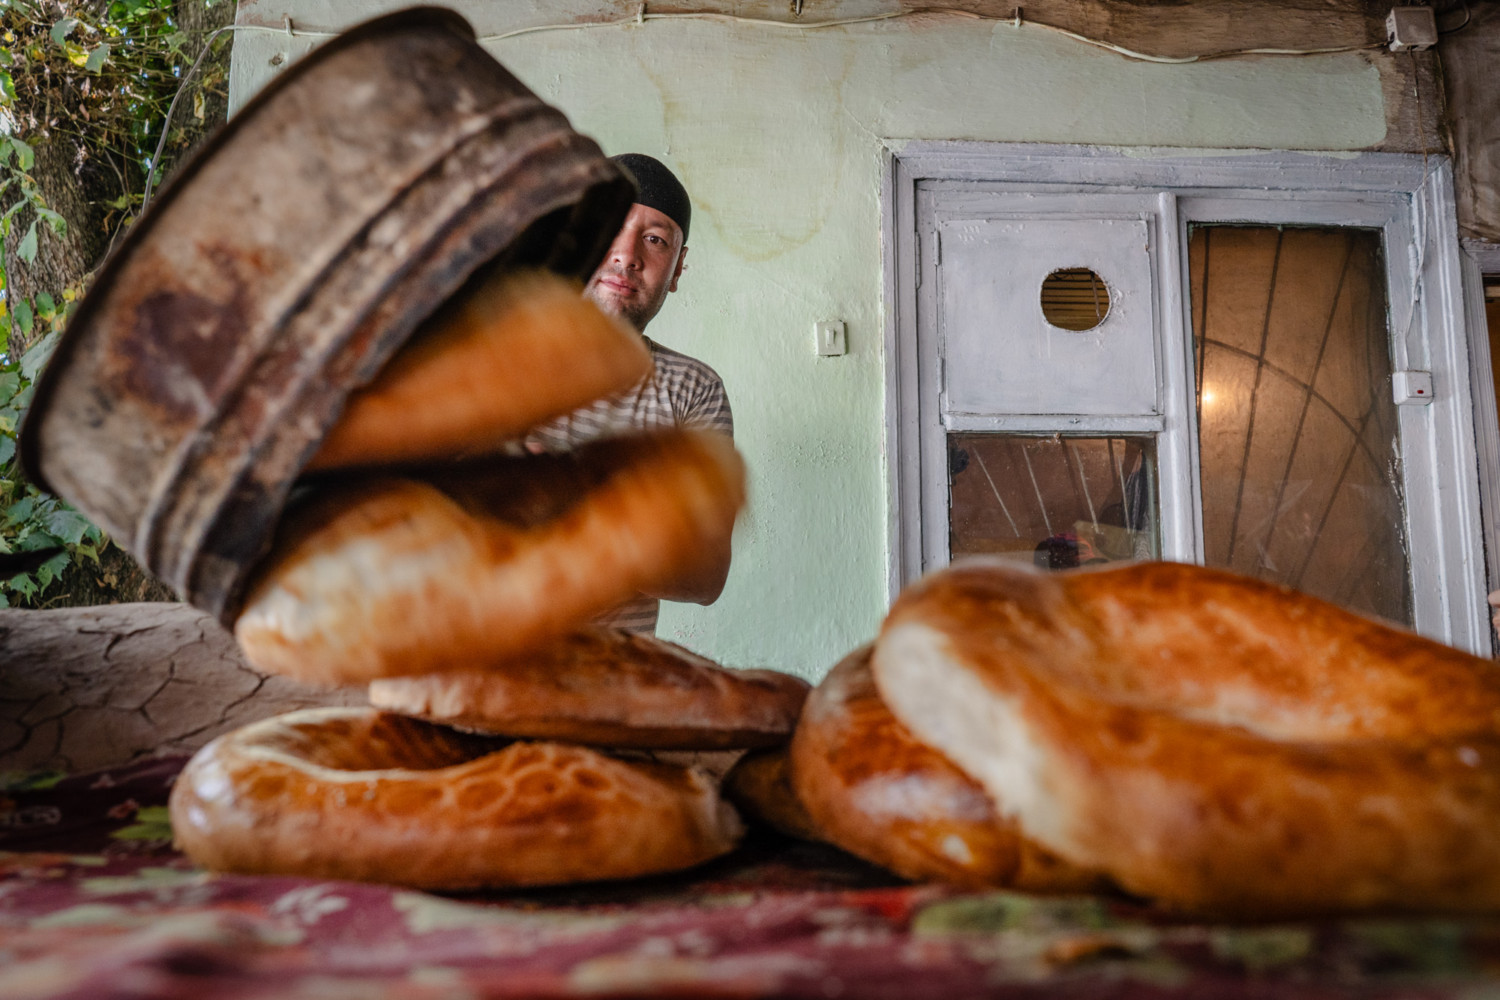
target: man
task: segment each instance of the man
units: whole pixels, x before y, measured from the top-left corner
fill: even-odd
[[[691,208],[687,193],[673,173],[657,159],[641,154],[624,154],[611,159],[634,175],[639,187],[638,199],[583,293],[607,313],[622,319],[640,332],[653,358],[653,372],[631,389],[582,408],[535,429],[525,441],[532,451],[563,451],[595,438],[644,429],[676,427],[715,431],[732,436],[732,415],[722,381],[709,365],[651,341],[644,332],[680,279],[685,263]],[[639,633],[654,633],[661,599],[711,604],[721,593],[729,569],[730,553],[727,542],[722,552],[714,553],[703,572],[656,593],[642,595],[599,622]]]

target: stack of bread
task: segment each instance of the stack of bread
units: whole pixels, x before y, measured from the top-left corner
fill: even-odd
[[[170,807],[176,841],[194,860],[214,870],[358,879],[446,889],[531,885],[637,876],[688,867],[730,850],[742,829],[709,770],[659,759],[658,751],[718,751],[774,745],[788,739],[808,690],[805,682],[777,672],[727,670],[670,643],[586,624],[601,612],[694,572],[706,555],[724,549],[745,495],[743,466],[730,441],[718,434],[677,431],[593,442],[565,455],[530,455],[511,444],[533,425],[639,381],[651,368],[641,337],[582,298],[577,284],[536,271],[492,277],[431,323],[366,387],[356,392],[323,444],[251,585],[234,630],[246,658],[259,669],[319,684],[368,684],[372,708],[311,710],[269,719],[215,740],[193,757],[174,787]]]
[[[897,598],[875,643],[839,664],[809,698],[789,749],[748,757],[730,778],[732,793],[755,812],[791,831],[824,839],[910,878],[1058,893],[1114,887],[1170,911],[1219,918],[1265,918],[1351,912],[1494,911],[1500,905],[1500,669],[1492,663],[1285,588],[1197,566],[1155,562],[1050,575],[997,560],[975,560],[931,575]]]

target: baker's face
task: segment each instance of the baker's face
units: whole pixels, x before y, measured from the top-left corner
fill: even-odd
[[[668,293],[676,290],[686,252],[680,227],[664,213],[636,202],[632,207],[605,258],[588,283],[585,294],[605,312],[623,318],[641,332],[659,311]]]

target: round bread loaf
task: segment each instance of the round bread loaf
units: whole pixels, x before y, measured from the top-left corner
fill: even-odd
[[[1069,864],[1022,836],[1013,822],[1000,816],[983,788],[936,751],[915,739],[881,702],[870,673],[870,647],[865,646],[839,662],[810,695],[789,751],[791,785],[823,839],[913,881],[939,881],[974,887],[988,886],[1057,893],[1096,891],[1107,888],[1107,880]]]
[[[581,285],[545,271],[500,272],[438,315],[362,389],[350,395],[342,414],[309,465],[309,470],[444,459],[465,453],[489,451],[540,422],[632,385],[651,372],[650,355],[639,335],[583,297]]]
[[[747,819],[762,823],[791,836],[812,841],[825,841],[826,837],[802,805],[792,785],[788,748],[777,747],[751,751],[743,756],[724,777],[723,794]]]
[[[552,743],[509,743],[469,736],[420,721],[358,707],[304,710],[258,722],[212,741],[195,755],[176,781],[169,801],[175,843],[199,864],[216,871],[386,882],[432,889],[531,886],[632,877],[686,868],[729,851],[742,830],[733,809],[719,799],[714,783],[693,770],[646,762],[625,762],[586,748]]]
[[[799,678],[769,670],[728,670],[677,645],[650,636],[634,635],[616,629],[592,628],[571,633],[533,653],[472,669],[375,680],[369,690],[371,704],[379,708],[477,732],[533,739],[552,739],[610,747],[653,749],[716,750],[783,744],[790,736],[810,686]]]
[[[903,723],[981,783],[1024,835],[1079,866],[1103,871],[1126,890],[1199,915],[1256,917],[1364,910],[1480,911],[1500,908],[1500,701],[1500,669],[1491,663],[1286,589],[1200,567],[1162,562],[1049,576],[996,561],[973,561],[930,576],[897,599],[878,640],[872,665],[882,697]]]
[[[712,433],[672,431],[592,443],[566,455],[492,459],[481,466],[431,472],[429,480],[377,479],[328,488],[284,518],[275,546],[253,583],[234,632],[248,660],[259,669],[317,683],[364,683],[378,677],[427,673],[498,663],[539,647],[636,594],[668,583],[712,552],[726,546],[744,496],[743,465],[728,438]]]

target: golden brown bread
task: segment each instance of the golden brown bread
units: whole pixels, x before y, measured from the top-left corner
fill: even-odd
[[[1049,576],[993,561],[974,561],[933,575],[905,592],[894,605],[878,641],[872,665],[882,696],[902,722],[978,780],[1026,836],[1079,866],[1102,869],[1124,888],[1174,909],[1221,916],[1262,916],[1364,910],[1482,911],[1500,909],[1500,673],[1491,663],[1282,588],[1199,567],[1164,562]]]
[[[822,838],[908,879],[1059,893],[1098,891],[1108,884],[1096,873],[1074,867],[1022,836],[1013,822],[1000,817],[984,790],[937,751],[916,740],[882,703],[870,673],[870,646],[859,648],[834,667],[810,696],[789,750],[791,785]]]
[[[490,451],[536,424],[635,383],[650,372],[650,355],[639,335],[583,297],[581,285],[545,271],[502,272],[436,318],[365,387],[351,395],[340,418],[309,465],[310,470],[448,458],[465,453]]]
[[[564,636],[543,648],[507,661],[476,665],[473,669],[374,680],[369,687],[370,702],[374,707],[476,732],[531,739],[551,739],[610,747],[653,749],[710,750],[776,745],[789,739],[810,685],[785,673],[763,670],[728,670],[677,645],[656,638],[605,628],[588,628]]]
[[[284,519],[275,547],[253,583],[234,632],[247,658],[257,668],[317,683],[363,683],[378,677],[415,674],[501,663],[573,630],[579,623],[677,575],[727,539],[744,498],[743,466],[729,439],[718,434],[674,431],[592,443],[566,455],[492,460],[481,474],[434,476],[442,487],[407,479],[377,479],[331,488]]]
[[[827,838],[818,828],[796,794],[791,782],[789,752],[785,746],[751,751],[743,756],[723,779],[723,794],[747,819],[762,823],[791,836],[812,841],[823,841]]]
[[[695,771],[663,764],[621,761],[586,748],[550,743],[502,743],[367,708],[312,709],[264,720],[213,741],[192,758],[172,789],[170,809],[176,843],[197,863],[215,871],[388,882],[434,889],[525,886],[624,878],[685,868],[729,851],[741,834],[739,820],[708,779]]]

